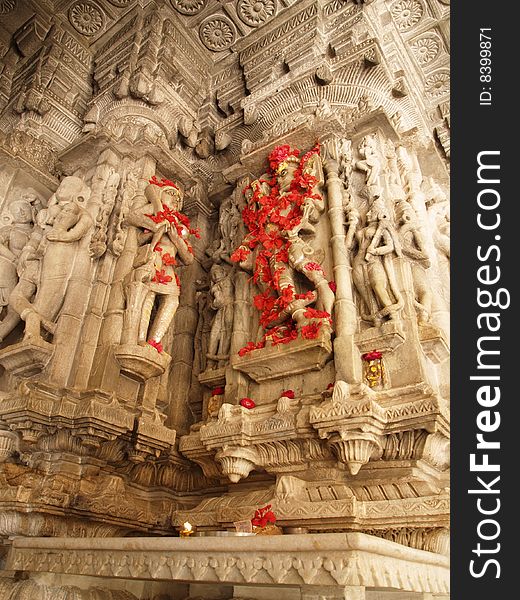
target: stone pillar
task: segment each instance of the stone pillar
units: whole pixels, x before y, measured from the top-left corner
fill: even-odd
[[[350,254],[345,245],[346,238],[344,226],[343,205],[343,184],[338,175],[337,148],[338,140],[333,137],[327,140],[324,145],[329,157],[325,159],[324,164],[326,178],[329,208],[328,212],[332,233],[331,243],[332,251],[334,280],[337,286],[334,313],[336,336],[334,342],[334,357],[336,372],[336,379],[350,383],[359,383],[362,377],[360,363],[356,358],[356,349],[353,337],[357,328],[357,313],[353,298]]]

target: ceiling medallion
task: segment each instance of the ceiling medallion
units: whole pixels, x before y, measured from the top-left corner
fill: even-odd
[[[449,72],[445,71],[440,71],[433,74],[429,77],[426,80],[427,93],[430,97],[435,98],[442,96],[449,93],[450,85],[450,76]]]
[[[87,36],[91,36],[97,33],[104,25],[104,15],[101,9],[95,4],[91,2],[85,1],[73,4],[69,10],[69,20],[74,28],[79,32]]]
[[[209,50],[217,52],[229,48],[235,41],[236,35],[233,23],[224,16],[212,16],[201,23],[199,31],[200,38],[202,42]]]
[[[170,0],[171,4],[176,10],[182,14],[191,16],[196,14],[201,11],[206,4],[207,0]]]
[[[392,5],[391,9],[391,13],[395,21],[397,26],[400,31],[406,31],[410,29],[419,22],[423,15],[424,11],[422,4],[416,0],[400,0]]]
[[[276,0],[239,0],[237,4],[237,11],[238,15],[243,22],[252,27],[256,27],[261,25],[273,17],[276,11]]]
[[[109,2],[113,5],[117,7],[125,7],[131,4],[134,0],[109,0]]]
[[[411,45],[412,50],[420,65],[424,66],[436,59],[440,52],[441,48],[438,40],[431,36],[425,36],[414,41]]]

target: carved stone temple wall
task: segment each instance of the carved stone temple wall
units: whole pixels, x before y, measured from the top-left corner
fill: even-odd
[[[0,0],[0,598],[161,600],[251,598],[393,600],[446,597],[449,526],[449,134],[449,0]],[[211,537],[212,532],[229,530],[269,504],[283,537]],[[176,539],[186,520],[207,537]]]

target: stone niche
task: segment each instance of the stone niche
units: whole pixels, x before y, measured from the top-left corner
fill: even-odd
[[[59,3],[50,11],[36,3],[0,2],[0,595],[6,597],[150,600],[254,598],[396,600],[445,597],[448,593],[449,463],[449,56],[449,2],[301,0],[99,1]],[[256,536],[233,536],[237,527],[251,527],[254,519]],[[275,515],[277,527],[262,522],[261,514]]]

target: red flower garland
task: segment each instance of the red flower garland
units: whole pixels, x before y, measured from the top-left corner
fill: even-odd
[[[250,254],[252,250],[257,250],[254,263],[253,282],[266,288],[253,298],[254,306],[260,311],[260,323],[267,331],[259,343],[250,342],[238,352],[240,356],[264,346],[268,338],[272,345],[288,343],[298,336],[296,325],[289,316],[285,317],[285,311],[295,300],[314,301],[316,297],[315,291],[309,291],[303,294],[296,294],[293,285],[283,285],[283,276],[289,262],[289,250],[291,243],[284,234],[301,223],[303,216],[303,204],[309,200],[322,200],[321,195],[312,193],[319,180],[309,173],[304,172],[307,162],[312,156],[320,153],[319,143],[300,158],[300,151],[286,144],[276,147],[268,156],[271,180],[259,180],[243,189],[252,191],[248,204],[242,211],[242,218],[249,231],[241,245],[231,254],[232,262],[243,262]],[[280,196],[276,178],[277,172],[281,164],[290,160],[298,165],[289,186],[289,190]],[[312,323],[302,328],[302,337],[309,339],[317,337],[321,323]],[[323,311],[317,311],[307,318],[330,318],[330,314]],[[309,271],[315,270],[324,271],[318,263],[310,262],[304,268]],[[281,320],[285,321],[282,326],[272,327],[274,323]],[[278,265],[272,269],[273,257]]]
[[[296,398],[295,397],[295,392],[292,390],[286,390],[281,392],[280,397],[286,397],[292,399]]]
[[[317,339],[322,323],[320,322],[311,322],[310,324],[306,325],[301,328],[301,334],[304,339]]]
[[[177,185],[173,182],[170,180],[163,178],[159,181],[155,175],[149,180],[149,183],[155,185],[159,187],[172,187],[176,189],[179,189]]]
[[[319,271],[323,272],[322,266],[315,262],[310,262],[305,265],[304,269],[308,271]]]
[[[211,397],[224,394],[224,387],[220,386],[215,388],[214,388],[211,393]]]
[[[168,253],[165,253],[162,257],[162,264],[166,266],[173,266],[177,265],[177,262],[175,258]]]

